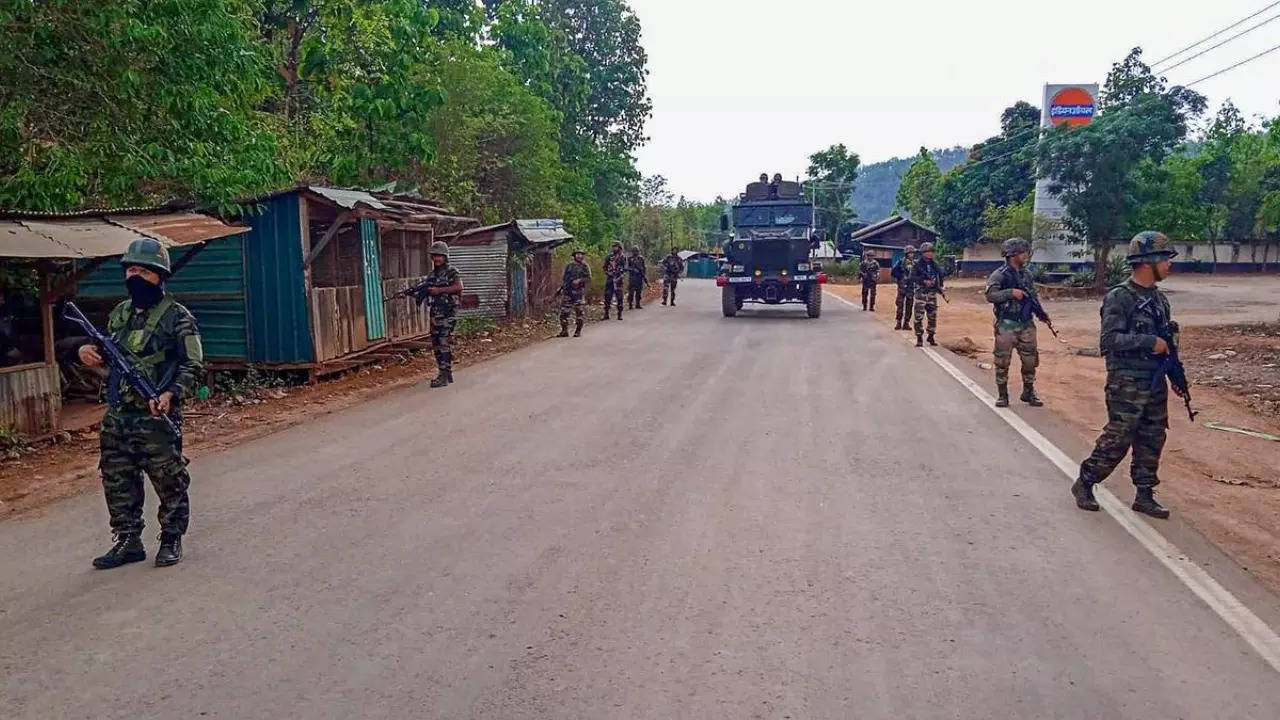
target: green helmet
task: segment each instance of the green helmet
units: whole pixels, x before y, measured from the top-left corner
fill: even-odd
[[[434,255],[439,255],[449,259],[449,246],[443,241],[436,240],[432,243],[429,249],[429,254]]]
[[[612,243],[612,248],[615,249],[620,250],[623,248],[623,244],[618,241],[616,241]]]
[[[167,249],[156,240],[144,237],[132,241],[123,255],[120,262],[122,266],[141,266],[168,275],[171,269],[170,257]]]
[[[580,247],[576,247],[571,250],[571,255],[575,255],[584,254],[585,256],[585,250]]]
[[[907,254],[915,254],[916,250],[915,246],[911,245],[906,245],[903,251]]]
[[[934,251],[934,247],[933,243],[929,242],[923,242],[920,247],[919,250],[922,254],[925,253]]]
[[[1001,250],[1004,257],[1008,257],[1022,253],[1031,251],[1029,243],[1024,239],[1017,237],[1013,237],[1004,241],[1001,246]]]
[[[1126,259],[1129,264],[1133,265],[1150,262],[1157,262],[1161,260],[1174,258],[1179,254],[1169,247],[1169,238],[1162,233],[1155,231],[1143,231],[1134,236],[1130,242]]]

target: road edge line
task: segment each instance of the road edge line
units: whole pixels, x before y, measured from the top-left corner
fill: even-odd
[[[1095,487],[1095,495],[1106,512],[1212,610],[1266,661],[1276,672],[1280,673],[1280,635],[1221,584],[1154,528],[1142,521],[1106,487],[1099,485]],[[1073,482],[1076,478],[1079,465],[1042,434],[1010,409],[994,407],[994,397],[933,348],[921,348],[925,354],[1025,439]],[[826,293],[832,297],[852,307],[857,307],[853,302],[831,292]]]

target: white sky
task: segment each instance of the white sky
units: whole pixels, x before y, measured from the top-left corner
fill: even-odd
[[[842,141],[866,163],[915,153],[920,147],[968,146],[998,132],[999,113],[1019,98],[1040,106],[1044,83],[1102,82],[1108,69],[1134,46],[1143,46],[1149,64],[1267,6],[1272,0],[1071,0],[1059,3],[1018,0],[877,0],[873,2],[850,0],[629,0],[643,26],[654,112],[646,128],[651,141],[637,153],[641,172],[666,176],[674,193],[701,200],[733,196],[761,172],[781,172],[787,179],[805,172],[807,154]],[[1280,55],[1279,51],[1194,88],[1208,96],[1211,112],[1228,96],[1247,114],[1280,115]],[[1279,19],[1166,74],[1173,84],[1188,83],[1280,43]],[[1280,12],[1280,5],[1204,46],[1207,46]]]

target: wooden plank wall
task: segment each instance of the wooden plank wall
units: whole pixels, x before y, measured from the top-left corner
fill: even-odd
[[[364,293],[363,285],[336,287],[316,288],[311,291],[311,305],[315,331],[316,362],[325,362],[361,350],[368,346]]]
[[[386,303],[387,338],[394,340],[417,337],[428,333],[430,328],[429,309],[426,303],[420,306],[411,298],[404,297]],[[424,277],[390,279],[382,282],[384,297],[389,297],[402,290],[421,281]]]
[[[59,370],[56,364],[39,364],[5,369],[0,372],[0,427],[11,427],[29,437],[39,436],[56,430],[61,409],[61,394]]]

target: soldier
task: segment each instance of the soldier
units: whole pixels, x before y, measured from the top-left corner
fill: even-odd
[[[580,249],[575,249],[572,254],[572,262],[566,265],[562,280],[562,286],[557,293],[561,298],[560,325],[562,330],[557,337],[568,337],[568,322],[571,310],[574,315],[576,323],[574,337],[580,337],[584,322],[584,309],[587,292],[591,277],[590,268],[584,263],[585,253]]]
[[[604,319],[609,319],[611,302],[616,298],[617,314],[617,319],[622,321],[623,291],[623,280],[627,270],[627,259],[623,254],[623,245],[619,242],[613,242],[611,254],[604,259],[603,268],[605,274],[604,287]]]
[[[876,287],[879,278],[880,266],[877,261],[869,251],[863,254],[859,268],[859,276],[861,280],[861,293],[863,310],[874,312],[876,293]]]
[[[438,376],[429,383],[432,388],[445,387],[453,382],[452,369],[453,356],[452,345],[452,336],[456,328],[456,310],[464,286],[457,270],[449,264],[449,247],[444,241],[434,241],[429,250],[432,268],[426,279],[428,286],[427,291],[430,303],[431,337],[433,350],[438,368]]]
[[[146,471],[159,499],[160,545],[155,558],[156,567],[172,566],[182,559],[181,539],[188,528],[190,478],[182,451],[182,436],[171,431],[161,416],[168,415],[176,427],[181,428],[181,403],[195,391],[203,371],[203,351],[197,324],[191,313],[166,293],[165,286],[171,267],[167,250],[152,238],[134,240],[121,259],[129,298],[116,306],[109,315],[106,333],[133,361],[136,367],[160,392],[159,398],[147,402],[113,369],[108,376],[106,388],[108,407],[100,432],[100,470],[115,543],[106,553],[92,560],[95,568],[108,569],[147,559],[141,539],[145,493],[141,474]],[[104,366],[103,355],[95,344],[84,344],[76,351],[82,363],[96,369]]]
[[[647,270],[645,258],[641,254],[640,246],[633,246],[627,259],[627,268],[629,281],[628,290],[628,309],[642,309],[642,298],[643,290],[647,283]]]
[[[912,319],[913,301],[913,294],[912,277],[916,263],[914,246],[908,245],[905,249],[904,257],[892,266],[891,275],[896,283],[897,289],[895,301],[896,317],[895,330],[909,330]]]
[[[1157,518],[1167,518],[1170,513],[1155,500],[1154,489],[1159,482],[1157,472],[1168,425],[1168,385],[1163,375],[1153,382],[1171,348],[1168,342],[1158,335],[1167,333],[1176,340],[1177,326],[1171,319],[1171,307],[1156,283],[1170,275],[1172,258],[1176,256],[1165,234],[1144,230],[1130,241],[1127,260],[1132,269],[1130,279],[1108,291],[1101,308],[1100,350],[1106,359],[1107,377],[1105,390],[1108,420],[1089,458],[1084,461],[1072,489],[1078,508],[1099,511],[1092,487],[1107,478],[1132,449],[1130,474],[1137,491],[1132,510]]]
[[[912,272],[911,279],[914,291],[914,329],[917,339],[916,346],[922,348],[925,328],[923,322],[926,314],[928,318],[927,337],[929,345],[936,346],[935,336],[937,321],[937,293],[944,292],[942,271],[934,260],[934,248],[932,243],[926,242],[921,245],[920,250],[922,257],[915,265]]]
[[[1023,389],[1020,400],[1036,408],[1044,404],[1035,394],[1034,383],[1039,358],[1035,323],[1030,312],[1024,312],[1025,301],[1030,295],[1033,299],[1036,293],[1033,280],[1026,266],[1030,259],[1031,249],[1029,244],[1021,238],[1011,238],[1002,243],[1002,252],[1006,260],[1005,266],[990,275],[986,284],[985,298],[994,306],[994,364],[998,395],[996,407],[1009,407],[1008,376],[1015,347],[1020,358]]]
[[[669,297],[671,306],[675,307],[676,290],[679,279],[684,270],[684,263],[678,254],[678,247],[672,247],[669,255],[664,258],[661,263],[661,268],[663,276],[663,297],[662,304],[667,306]]]

